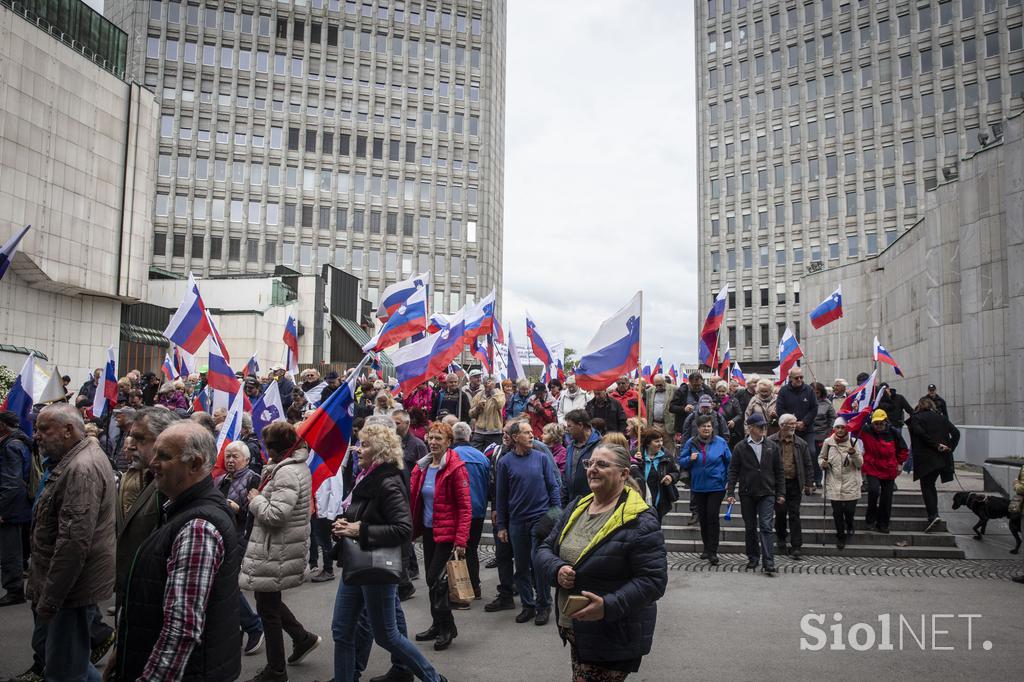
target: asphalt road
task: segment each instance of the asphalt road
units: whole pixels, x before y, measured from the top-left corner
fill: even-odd
[[[1024,586],[1002,579],[781,574],[774,578],[749,573],[672,571],[667,593],[661,601],[653,651],[645,659],[636,680],[721,679],[779,679],[796,680],[893,678],[897,673],[903,680],[948,679],[983,676],[987,679],[1017,679],[1024,634],[1021,628]],[[569,656],[552,624],[544,628],[514,622],[515,610],[488,615],[476,601],[470,611],[455,612],[461,634],[449,650],[441,653],[419,644],[440,672],[453,681],[570,680]],[[324,636],[324,644],[302,664],[289,669],[291,681],[330,680],[331,673],[330,619],[337,582],[306,585],[286,593],[285,601],[308,628]],[[17,605],[0,611],[0,680],[22,671],[31,664],[29,608]],[[404,605],[411,632],[420,631],[430,623],[422,579],[418,594]],[[387,656],[376,646],[370,661],[369,675],[380,675],[388,666]],[[243,659],[243,680],[253,676],[264,664],[263,654]],[[831,650],[834,613],[841,613],[843,650]],[[493,595],[496,571],[485,571],[484,597]],[[814,647],[819,641],[815,628],[827,642],[822,650],[801,650],[801,638]],[[824,618],[802,631],[801,620],[816,614]],[[851,630],[858,646],[876,640],[865,652],[850,647]],[[889,619],[889,636],[885,638],[881,619]],[[887,640],[893,649],[879,650]],[[1004,565],[1024,568],[1019,561]]]

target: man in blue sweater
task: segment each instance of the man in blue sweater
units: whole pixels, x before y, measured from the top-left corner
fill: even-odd
[[[482,534],[488,499],[490,476],[490,462],[484,454],[470,444],[472,429],[467,422],[458,422],[452,426],[454,437],[454,449],[465,464],[469,479],[472,512],[469,541],[466,550],[467,566],[474,592],[475,599],[481,599],[478,548]],[[460,608],[469,608],[469,604],[460,604]]]
[[[515,566],[514,581],[521,599],[522,611],[516,617],[516,623],[524,623],[532,619],[539,627],[549,622],[551,606],[550,588],[541,577],[533,572],[533,560],[539,540],[534,535],[534,527],[551,507],[558,507],[560,502],[560,489],[557,472],[552,458],[533,447],[533,432],[527,424],[516,422],[509,425],[507,430],[512,440],[512,451],[498,460],[496,475],[496,496],[498,541],[511,542]]]

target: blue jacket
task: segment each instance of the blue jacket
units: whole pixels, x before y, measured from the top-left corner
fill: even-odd
[[[588,459],[600,440],[600,436],[596,430],[592,430],[589,438],[582,446],[578,446],[570,438],[567,450],[566,464],[562,478],[562,503],[563,507],[571,500],[577,497],[589,494],[590,490],[587,480],[586,471],[579,462],[584,459]]]
[[[506,420],[514,418],[520,415],[525,409],[532,394],[525,396],[521,396],[518,391],[514,391],[512,395],[507,402],[505,418]]]
[[[704,453],[701,453],[697,440],[693,438],[688,439],[680,450],[678,460],[680,467],[691,471],[691,492],[716,492],[725,490],[728,478],[728,470],[731,454],[728,444],[724,439],[715,435]],[[691,456],[695,452],[698,456],[697,461],[692,461]]]
[[[27,489],[31,459],[31,448],[26,444],[27,436],[19,430],[15,430],[0,443],[0,516],[5,524],[22,524],[31,522],[31,501]]]
[[[551,457],[532,448],[528,454],[521,455],[511,450],[498,460],[496,478],[496,496],[497,526],[499,530],[507,530],[510,523],[531,523],[541,517],[552,507],[560,507],[560,490],[558,473]]]
[[[490,477],[490,463],[486,456],[477,449],[468,444],[460,444],[453,448],[465,464],[469,479],[472,513],[472,518],[476,519],[485,517],[488,498],[488,492]]]
[[[604,619],[597,621],[572,620],[579,660],[589,663],[624,661],[644,656],[650,652],[657,618],[656,601],[664,594],[667,584],[667,560],[663,534],[657,514],[636,491],[628,488],[621,495],[618,506],[573,566],[576,573],[573,595],[587,590],[604,598]],[[565,508],[563,516],[548,536],[537,546],[533,569],[546,584],[557,587],[557,575],[560,568],[568,563],[559,557],[560,546],[570,525],[583,514],[594,497],[589,493]]]

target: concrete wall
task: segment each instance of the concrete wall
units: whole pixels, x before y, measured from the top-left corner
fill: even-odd
[[[921,220],[876,257],[803,277],[803,307],[804,316],[839,284],[843,287],[845,318],[821,330],[809,330],[802,342],[812,367],[827,380],[839,375],[852,381],[858,371],[871,371],[872,338],[875,334],[898,360],[907,377],[899,381],[887,367],[882,370],[883,379],[897,379],[894,385],[912,401],[924,393],[928,383],[935,383],[949,405],[951,418],[958,423],[1017,427],[1024,421],[1024,402],[1018,389],[1024,379],[1024,154],[1024,117],[1018,116],[1005,122],[1003,141],[960,162],[958,179],[946,182],[927,194]]]
[[[152,196],[148,190],[155,172],[156,104],[151,94],[112,75],[5,7],[0,7],[0,157],[0,241],[25,224],[33,224],[0,287],[0,342],[38,349],[79,383],[91,369],[103,363],[107,345],[118,345],[121,302],[144,297],[151,243]]]

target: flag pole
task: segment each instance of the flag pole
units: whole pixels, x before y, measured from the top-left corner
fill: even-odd
[[[641,288],[640,293],[640,314],[638,322],[640,326],[639,334],[638,365],[638,369],[640,369],[642,350],[643,346],[643,291]],[[642,446],[643,418],[637,419],[637,453],[642,463],[643,459]],[[644,399],[644,394],[645,388],[643,384],[642,372],[638,372],[640,375],[638,382],[640,389],[638,396],[637,416],[639,417],[641,412],[641,403]]]

